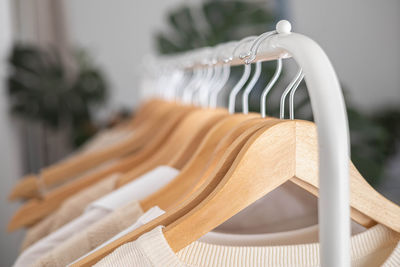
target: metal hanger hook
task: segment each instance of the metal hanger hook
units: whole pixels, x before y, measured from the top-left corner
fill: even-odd
[[[292,90],[294,90],[297,88],[304,76],[302,68],[299,68],[297,73],[296,73],[295,77],[289,84],[285,89],[281,97],[280,104],[280,119],[284,119],[285,107],[285,102],[287,94]]]
[[[259,78],[261,74],[262,65],[260,61],[257,62],[256,63],[256,67],[255,72],[250,82],[247,86],[243,94],[242,101],[243,101],[242,106],[243,104],[243,112],[244,114],[248,114],[249,108],[248,98],[250,93],[254,87]],[[245,60],[246,65],[247,64],[251,64],[254,60],[256,57],[261,42],[272,35],[276,34],[276,31],[271,31],[262,34],[255,39],[252,44],[250,50],[250,57]],[[271,85],[271,89],[276,80],[276,78]]]
[[[279,77],[281,73],[282,69],[282,60],[280,57],[277,61],[277,66],[275,72],[272,77],[272,78],[262,92],[261,97],[261,101],[260,105],[261,109],[261,115],[264,119],[266,116],[266,104],[267,96],[270,91],[275,84]]]
[[[249,65],[244,65],[244,69],[243,73],[241,77],[235,86],[234,86],[229,95],[228,109],[230,114],[234,113],[236,97],[240,90],[242,88],[249,78],[251,70],[251,66]],[[232,52],[232,56],[227,59],[231,62],[235,56],[237,49],[244,44],[251,41],[255,40],[258,36],[251,36],[244,38],[238,42]]]
[[[217,68],[219,69],[218,75],[219,74],[218,78],[216,81],[215,85],[212,90],[209,91],[209,107],[216,108],[217,104],[218,96],[219,93],[224,87],[229,78],[230,74],[230,67],[227,63],[226,57],[223,57],[223,52],[226,51],[227,46],[232,46],[233,43],[237,43],[232,41],[225,44],[219,46],[215,51],[215,64],[218,64]],[[222,63],[222,66],[220,66],[220,63]]]
[[[256,64],[255,71],[249,83],[246,87],[243,93],[242,98],[242,106],[243,112],[244,114],[248,114],[249,110],[249,100],[248,100],[250,93],[259,79],[260,75],[261,75],[262,65],[261,61],[258,61],[254,64]],[[247,62],[246,65],[249,65]]]
[[[277,32],[275,29],[274,31],[266,32],[257,37],[252,44],[249,51],[246,55],[245,57],[246,57],[245,63],[248,64],[249,64],[254,61],[258,52],[258,50],[262,42],[266,39],[275,34],[277,34]]]
[[[305,74],[303,72],[301,76],[294,86],[295,87],[291,90],[289,98],[289,109],[290,119],[293,120],[294,120],[294,97],[299,85],[304,78]]]

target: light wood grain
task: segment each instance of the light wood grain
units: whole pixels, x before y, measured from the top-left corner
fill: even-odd
[[[53,212],[67,199],[73,195],[114,173],[125,173],[135,168],[147,160],[159,150],[163,146],[166,139],[174,130],[176,126],[184,117],[189,115],[193,111],[198,109],[192,106],[179,106],[179,108],[173,112],[172,116],[167,117],[163,123],[157,128],[156,135],[150,143],[138,152],[119,160],[108,167],[82,177],[53,190],[48,193],[39,200],[33,200],[20,207],[11,219],[8,225],[8,231],[13,231],[22,227],[31,225]]]
[[[18,182],[14,187],[11,192],[8,198],[9,201],[14,201],[19,199],[26,200],[24,199],[40,198],[41,196],[39,189],[38,182],[38,177],[35,175],[31,174],[25,176],[20,180]]]
[[[198,183],[198,179],[204,172],[209,161],[217,161],[221,158],[213,158],[213,154],[221,140],[228,135],[230,131],[243,121],[260,116],[256,114],[247,115],[241,114],[236,114],[227,117],[215,125],[208,133],[194,154],[178,175],[171,182],[161,189],[140,202],[143,210],[147,210],[154,206],[159,205],[160,208],[166,210],[168,207],[173,206],[176,201],[189,192],[192,186]],[[219,150],[224,151],[232,142],[227,143],[223,148],[219,146]]]
[[[136,238],[158,225],[165,225],[164,235],[173,250],[178,251],[213,229],[265,195],[284,183],[290,180],[312,193],[317,195],[318,181],[318,150],[315,125],[309,122],[299,121],[268,120],[254,126],[257,130],[250,133],[250,129],[235,140],[226,151],[218,165],[212,167],[213,171],[191,196],[170,209],[163,215],[84,258],[73,266],[88,266],[95,263],[119,246]],[[397,232],[400,230],[399,225],[400,208],[376,192],[361,176],[352,165],[350,173],[350,185],[351,191],[350,200],[353,220],[368,227],[378,222]],[[262,125],[261,129],[256,127]]]
[[[136,168],[120,177],[117,182],[118,187],[122,186],[143,174],[160,165],[167,165],[179,169],[188,161],[207,133],[217,122],[229,115],[225,109],[206,109],[196,111],[186,117],[177,127],[177,128],[166,141],[162,148],[148,160]]]
[[[164,233],[166,240],[174,251],[178,251],[196,240],[274,189],[294,177],[317,188],[318,184],[318,154],[316,132],[315,126],[311,122],[295,121],[283,121],[275,125],[265,127],[252,136],[238,155],[234,163],[220,183],[215,188],[200,204],[166,227]],[[354,172],[354,167],[350,174],[350,185],[351,191],[350,204],[353,209],[352,216],[353,220],[368,227],[378,222],[397,232],[400,230],[400,208],[385,198],[368,185],[358,172]],[[307,191],[310,187],[303,186]]]
[[[136,240],[141,235],[149,231],[159,225],[168,225],[186,214],[190,210],[203,200],[207,195],[208,191],[204,190],[205,191],[197,191],[197,195],[190,195],[185,201],[170,209],[164,214],[145,225],[122,237],[86,257],[72,266],[90,266],[113,251],[115,249],[123,244]],[[252,134],[268,123],[265,119],[256,119],[243,122],[232,130],[226,137],[221,140],[223,144],[222,146],[218,145],[220,150],[216,151],[216,155],[224,154],[215,162],[212,162],[205,173],[209,173],[209,176],[223,178],[220,175],[227,171],[245,143],[250,138]],[[207,181],[207,178],[200,178],[199,181]],[[207,190],[212,190],[212,187],[206,187]],[[218,182],[217,178],[214,182]],[[229,144],[227,149],[226,144]]]
[[[122,142],[106,148],[88,153],[81,153],[69,159],[60,161],[60,162],[52,166],[42,170],[40,176],[41,181],[40,182],[41,186],[50,186],[59,184],[80,174],[101,163],[111,159],[114,157],[122,156],[137,149],[144,144],[148,136],[146,133],[149,126],[158,116],[162,116],[171,106],[171,103],[159,100],[152,100],[144,105],[139,110],[132,123],[132,129],[138,129],[138,134],[133,136]],[[11,191],[8,199],[12,201],[19,199],[36,198],[41,195],[41,193],[38,187],[38,181],[33,181],[39,177],[30,176],[28,177],[23,177]]]

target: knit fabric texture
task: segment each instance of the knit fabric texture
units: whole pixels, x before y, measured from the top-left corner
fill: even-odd
[[[87,205],[101,197],[113,191],[114,189],[118,174],[114,174],[88,188],[79,192],[68,199],[63,203],[59,209],[35,225],[29,228],[22,243],[21,250],[22,251],[47,235],[57,230],[64,225],[78,217],[83,213]]]
[[[129,226],[139,218],[143,213],[143,212],[138,201],[133,201],[128,204],[114,211],[99,221],[88,227],[84,230],[77,233],[55,248],[37,260],[34,266],[65,266],[103,243]]]
[[[162,225],[143,235],[135,241],[126,244],[120,247],[97,263],[95,267],[134,266],[166,266],[195,267],[205,266],[209,267],[234,266],[308,266],[320,266],[319,253],[319,244],[315,243],[295,245],[269,246],[229,246],[215,245],[202,242],[195,242],[175,254],[169,246],[162,232]],[[400,249],[398,244],[400,236],[396,233],[381,225],[377,225],[366,231],[352,237],[351,242],[351,246],[352,266],[368,267],[379,266],[389,267],[400,266]]]

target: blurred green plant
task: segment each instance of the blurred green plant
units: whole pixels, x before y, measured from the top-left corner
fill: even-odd
[[[183,6],[171,11],[168,16],[169,31],[156,34],[157,45],[160,53],[167,54],[181,52],[197,48],[215,45],[233,40],[239,40],[247,36],[260,34],[274,28],[274,24],[277,20],[277,16],[269,9],[265,1],[208,1],[199,6]],[[385,167],[388,160],[396,152],[396,144],[400,139],[400,110],[394,110],[384,111],[373,116],[366,115],[351,106],[351,102],[346,101],[348,108],[348,117],[350,126],[352,161],[367,180],[373,185],[377,185],[385,175]],[[261,91],[275,70],[275,62],[264,62],[262,74],[250,97],[250,111],[259,112],[259,98]],[[312,116],[307,112],[302,115],[302,108],[310,112],[309,100],[306,91],[299,88],[296,103],[296,118],[312,120]],[[269,115],[279,116],[279,102],[268,102]],[[232,67],[231,77],[239,75],[240,67]],[[300,86],[305,87],[304,82]]]
[[[78,146],[95,133],[91,110],[106,99],[107,84],[102,73],[91,61],[87,54],[82,49],[74,54],[76,63],[76,71],[74,77],[69,77],[57,51],[50,49],[44,50],[32,45],[15,44],[9,57],[10,73],[8,79],[8,92],[10,99],[12,113],[23,119],[41,123],[46,127],[56,129],[67,126],[71,131],[71,145]]]
[[[164,54],[180,52],[201,47],[215,45],[232,40],[237,40],[250,35],[259,34],[273,27],[276,18],[268,8],[265,1],[209,1],[198,7],[183,6],[170,12],[168,16],[168,22],[171,27],[170,31],[159,33],[156,36],[159,51]]]

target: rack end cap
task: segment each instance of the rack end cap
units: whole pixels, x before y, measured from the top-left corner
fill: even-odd
[[[276,27],[276,31],[279,33],[290,33],[291,31],[291,23],[289,21],[285,20],[281,20],[277,23]]]

